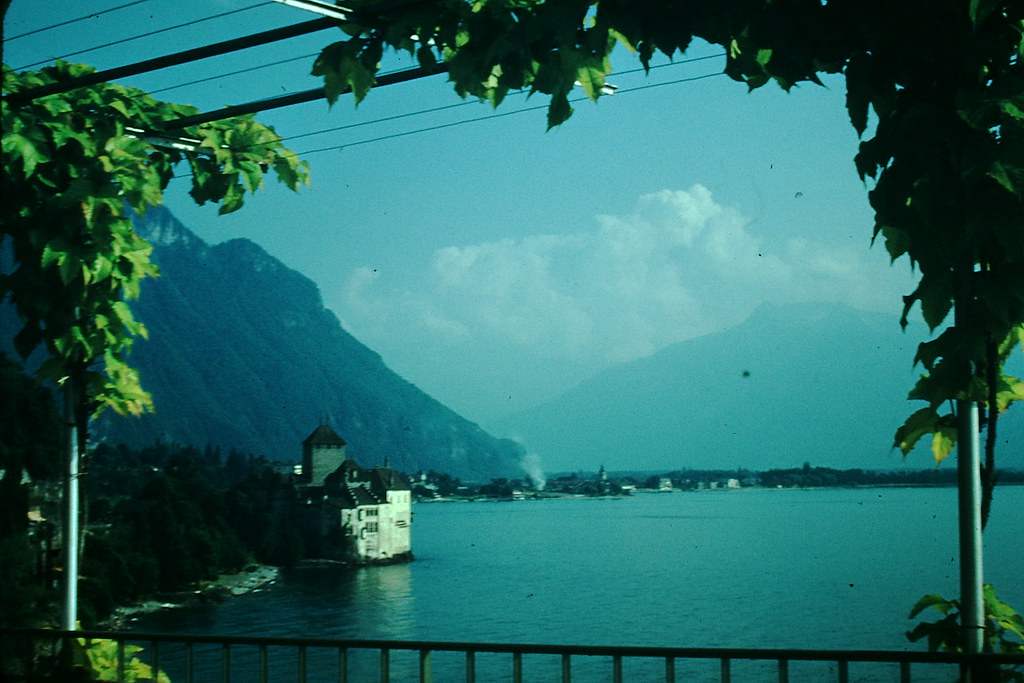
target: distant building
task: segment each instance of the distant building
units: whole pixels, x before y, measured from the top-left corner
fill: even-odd
[[[411,490],[409,484],[389,466],[365,469],[345,455],[346,442],[327,425],[321,425],[302,443],[303,459],[297,487],[302,531],[308,556],[358,563],[392,563],[411,561]]]

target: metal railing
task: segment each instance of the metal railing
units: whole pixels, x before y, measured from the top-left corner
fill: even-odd
[[[166,635],[129,632],[0,629],[0,681],[62,681],[72,658],[68,644],[107,642],[111,680],[152,680],[138,673],[164,671],[172,683],[285,683],[362,683],[370,681],[475,682],[482,681],[607,681],[718,681],[725,683],[745,681],[835,681],[845,683],[854,680],[901,681],[952,681],[973,670],[973,681],[988,681],[998,667],[1024,667],[1024,655],[887,651],[601,646],[352,639]]]

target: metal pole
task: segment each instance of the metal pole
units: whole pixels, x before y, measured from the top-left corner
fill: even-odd
[[[65,527],[63,536],[64,556],[64,608],[62,614],[62,629],[66,631],[76,630],[77,622],[79,539],[79,462],[78,433],[75,386],[69,379],[64,388],[66,430],[67,438],[67,465],[64,484],[65,514]]]
[[[960,399],[957,403],[958,419],[957,468],[958,476],[959,534],[961,598],[961,624],[963,631],[965,653],[977,653],[983,651],[984,609],[982,588],[983,580],[983,555],[981,513],[980,450],[977,403]]]
[[[984,625],[981,505],[979,421],[977,403],[964,399],[956,400],[957,423],[958,525],[959,532],[961,625],[964,652],[977,653],[982,651]],[[975,324],[973,303],[975,299],[972,286],[975,269],[974,260],[966,257],[954,272],[954,325],[958,328],[968,329]],[[971,680],[970,672],[966,672],[967,680]],[[973,374],[974,367],[968,367],[968,371]]]

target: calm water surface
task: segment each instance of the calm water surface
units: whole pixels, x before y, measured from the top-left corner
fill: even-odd
[[[955,596],[958,592],[955,489],[884,489],[752,490],[646,494],[617,499],[558,499],[537,501],[417,504],[414,508],[413,544],[417,560],[409,565],[351,570],[336,568],[287,571],[268,589],[210,607],[170,610],[146,617],[135,625],[141,631],[299,636],[718,647],[921,649],[905,639],[910,608],[924,592]],[[999,488],[986,538],[986,578],[1012,604],[1024,605],[1024,544],[1020,543],[1024,487]]]

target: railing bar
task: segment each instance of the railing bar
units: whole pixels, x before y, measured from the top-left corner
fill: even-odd
[[[466,683],[475,683],[475,652],[472,650],[466,650]]]
[[[193,645],[192,641],[187,641],[185,647],[186,679],[186,683],[194,683],[194,658]]]
[[[731,683],[731,659],[723,657],[720,661],[721,663],[721,674],[720,678],[722,683]]]
[[[432,679],[431,656],[431,650],[427,649],[422,649],[420,652],[420,679],[421,683],[431,683]]]
[[[671,657],[666,657],[665,662],[665,683],[675,683],[675,658]]]
[[[522,652],[518,651],[513,653],[513,675],[512,673],[513,683],[522,683]]]
[[[338,650],[339,683],[347,683],[348,675],[347,656],[348,652],[347,648],[341,647]]]
[[[622,683],[622,655],[614,655],[613,658],[613,683]]]
[[[380,653],[380,677],[381,683],[389,683],[390,679],[390,649],[386,648],[381,648]]]
[[[125,666],[126,644],[124,639],[118,639],[117,644],[117,679],[118,683],[123,683],[125,679]]]
[[[152,640],[150,643],[152,675],[154,680],[158,680],[160,669],[159,670],[160,662],[160,641]]]
[[[571,683],[571,655],[567,653],[562,655],[562,683]]]
[[[184,652],[185,669],[174,673],[176,682],[197,679],[197,655],[200,675],[204,677],[209,668],[215,668],[220,649],[225,678],[232,678],[234,666],[231,649],[265,647],[269,649],[306,647],[308,668],[308,648],[336,649],[342,658],[342,651],[355,648],[380,651],[385,661],[385,673],[390,679],[390,652],[396,650],[412,653],[427,650],[433,652],[465,652],[468,664],[467,680],[474,683],[476,653],[519,653],[519,657],[538,655],[562,657],[563,679],[571,682],[571,658],[577,656],[629,659],[636,658],[662,658],[665,662],[666,673],[670,671],[669,660],[721,661],[725,680],[731,679],[731,660],[760,660],[766,664],[776,660],[779,672],[777,680],[789,683],[790,662],[815,662],[837,665],[837,674],[832,680],[849,681],[851,669],[863,662],[898,664],[900,675],[896,680],[910,682],[913,664],[933,664],[948,667],[979,665],[1024,665],[1024,656],[1000,653],[973,655],[958,653],[890,651],[878,650],[829,650],[596,646],[575,646],[556,644],[479,643],[372,639],[274,638],[255,636],[176,636],[148,633],[126,634],[106,631],[91,631],[34,633],[25,629],[0,629],[0,639],[9,636],[36,638],[41,642],[64,641],[76,638],[103,639],[123,658],[124,678],[131,677],[131,653],[135,642],[147,643],[153,647],[152,656],[143,656],[146,662],[167,662],[162,649],[170,646],[177,653]],[[249,679],[249,659],[244,657],[239,662],[239,672]],[[178,661],[179,655],[175,654],[171,659]],[[667,673],[666,680],[675,674]]]
[[[230,683],[231,673],[231,667],[230,658],[231,652],[230,651],[231,647],[230,643],[226,642],[222,646],[222,679],[223,683]]]
[[[307,649],[305,645],[300,645],[298,649],[298,677],[299,683],[306,683],[307,679]]]
[[[260,683],[268,683],[269,679],[268,662],[268,647],[266,643],[262,643],[259,647],[259,677]]]

